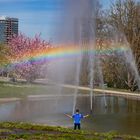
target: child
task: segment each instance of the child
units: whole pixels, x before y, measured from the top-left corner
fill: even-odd
[[[90,115],[87,115],[83,116],[83,115],[79,113],[79,109],[76,109],[76,113],[71,116],[67,114],[64,114],[67,116],[74,119],[74,130],[78,129],[77,128],[77,126],[80,131],[81,127],[81,119],[88,117]]]

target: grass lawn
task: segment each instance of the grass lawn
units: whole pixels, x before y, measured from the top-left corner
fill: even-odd
[[[4,98],[9,97],[7,98],[14,97],[26,97],[27,95],[36,94],[44,94],[48,92],[48,90],[52,89],[51,88],[50,86],[32,85],[34,84],[27,85],[29,84],[17,84],[19,83],[14,84],[5,82],[0,82],[0,98]]]
[[[58,92],[58,87],[56,86],[48,85],[34,84],[20,83],[16,83],[6,82],[0,81],[0,98],[9,98],[14,97],[21,98],[25,98],[29,95],[33,95],[48,94],[57,94]],[[64,88],[64,93],[73,93],[74,91],[74,89]]]
[[[46,126],[34,124],[10,122],[2,122],[4,123],[0,123],[0,140],[140,140],[140,137],[131,136],[125,135],[120,135],[116,132],[103,133],[99,133],[91,131],[87,131],[77,130],[75,131],[71,129],[59,127],[56,127]]]

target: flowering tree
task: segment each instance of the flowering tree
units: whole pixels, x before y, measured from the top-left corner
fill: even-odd
[[[40,36],[41,35],[37,35],[33,38],[26,37],[25,35],[21,34],[17,35],[19,36],[14,36],[11,40],[8,45],[9,45],[10,51],[9,58],[11,62],[10,69],[10,71],[20,77],[25,79],[29,82],[31,82],[37,78],[41,76],[41,69],[43,65],[47,65],[47,61],[44,57],[44,59],[39,59],[43,53],[47,53],[50,48],[52,48],[50,42],[46,42],[46,41],[41,39]]]

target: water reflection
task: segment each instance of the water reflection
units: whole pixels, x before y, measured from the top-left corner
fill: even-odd
[[[15,103],[6,103],[0,104],[0,119],[1,121],[5,121],[5,120],[9,119],[9,115],[10,117],[13,111],[13,109],[14,111],[17,103],[18,102],[13,102]]]
[[[72,113],[73,96],[69,95],[71,96],[67,96],[57,97],[58,96],[42,97],[25,99],[11,103],[6,103],[0,104],[0,121],[23,121],[28,122],[45,123],[51,125],[60,125],[70,127],[72,127],[72,120],[68,118],[63,114],[66,113]],[[118,97],[108,96],[106,97],[107,101],[107,107],[104,106],[104,100],[102,96],[96,96],[96,97],[93,103],[93,111],[91,117],[86,119],[82,121],[82,127],[85,129],[92,129],[94,130],[103,132],[113,130],[119,131],[121,133],[131,134],[136,135],[140,135],[139,133],[140,127],[140,101],[138,100],[122,98],[123,97]],[[84,114],[90,113],[90,107],[89,96],[79,96],[77,100],[77,104],[76,105],[81,111]]]

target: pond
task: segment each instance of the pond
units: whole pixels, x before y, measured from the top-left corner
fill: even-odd
[[[0,121],[16,121],[29,122],[45,124],[52,125],[68,127],[72,128],[73,127],[73,123],[72,119],[69,118],[64,115],[64,113],[72,114],[73,100],[73,95],[67,94],[62,96],[54,95],[38,95],[30,96],[21,100],[8,103],[0,103]],[[94,130],[98,132],[118,131],[119,133],[123,134],[127,134],[136,135],[140,136],[140,100],[128,99],[122,97],[106,96],[107,106],[108,107],[105,107],[104,102],[104,97],[100,95],[97,95],[93,100],[93,110],[89,118],[86,118],[82,120],[82,129],[90,130]],[[90,113],[90,98],[88,94],[84,95],[80,94],[77,99],[77,102],[76,107],[79,108],[81,112],[85,115]]]

